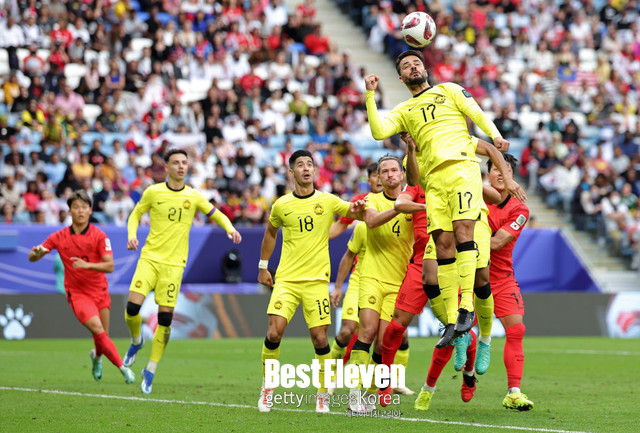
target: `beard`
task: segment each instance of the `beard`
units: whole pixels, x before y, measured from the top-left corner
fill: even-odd
[[[403,81],[406,85],[411,86],[421,85],[427,81],[426,73],[423,73],[423,74],[417,77],[403,77]]]

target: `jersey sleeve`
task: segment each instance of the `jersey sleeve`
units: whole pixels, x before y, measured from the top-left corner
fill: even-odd
[[[402,120],[402,117],[399,111],[395,107],[384,119],[380,119],[375,100],[375,91],[366,90],[366,106],[369,123],[373,137],[377,140],[382,140],[404,131],[406,129]]]
[[[347,247],[352,253],[357,254],[361,249],[363,245],[365,239],[366,229],[366,225],[363,223],[359,223],[354,229],[350,239],[347,244]]]
[[[54,249],[57,249],[58,243],[58,232],[56,232],[47,237],[47,238],[42,244],[43,247],[50,251]]]
[[[196,208],[208,216],[210,216],[211,215],[214,208],[213,204],[206,200],[198,191],[194,191],[196,195]]]
[[[277,201],[273,204],[269,220],[269,221],[273,226],[277,228],[282,226],[282,219],[280,211],[280,206],[279,201]]]
[[[334,214],[338,214],[344,217],[349,211],[351,204],[351,203],[343,200],[335,196],[331,195],[329,196],[332,197],[333,203],[333,212]]]
[[[148,188],[144,191],[140,201],[136,205],[133,210],[128,219],[127,230],[128,228],[128,239],[133,239],[137,238],[137,230],[139,225],[139,221],[143,214],[147,212],[150,208],[153,201],[153,189]]]
[[[515,237],[513,238],[518,239],[519,236],[529,217],[529,209],[523,205],[518,206],[514,206],[510,211],[507,219],[505,223],[500,228],[505,230]]]
[[[110,239],[109,239],[105,233],[101,231],[98,235],[97,249],[100,256],[113,255],[113,253]]]
[[[456,103],[461,112],[470,117],[475,124],[483,130],[483,132],[493,139],[497,137],[501,137],[501,135],[494,123],[488,118],[475,100],[467,90],[455,83],[446,83],[443,87]]]

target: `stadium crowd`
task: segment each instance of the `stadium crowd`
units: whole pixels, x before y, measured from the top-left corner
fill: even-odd
[[[308,147],[320,168],[317,187],[347,197],[366,189],[366,165],[377,155],[359,132],[368,128],[364,106],[364,67],[353,64],[348,52],[339,52],[317,21],[313,0],[306,0],[290,11],[279,0],[223,1],[148,1],[8,0],[0,12],[0,135],[1,221],[55,224],[68,220],[64,203],[71,190],[82,187],[94,198],[94,214],[100,221],[122,225],[145,187],[164,178],[162,153],[169,145],[187,147],[194,166],[188,182],[224,211],[236,225],[264,223],[273,200],[292,187],[285,164],[293,149]],[[441,1],[337,0],[337,4],[367,31],[371,48],[394,56],[406,48],[398,31],[403,15],[417,9],[432,14],[438,26],[437,38],[424,52],[432,82],[454,81],[463,85],[495,119],[496,124],[521,158],[520,174],[529,180],[529,189],[543,194],[549,206],[557,207],[581,229],[593,230],[601,243],[633,257],[637,267],[640,238],[638,86],[640,82],[640,5],[637,1],[465,0]],[[383,150],[399,151],[397,142],[386,141]]]

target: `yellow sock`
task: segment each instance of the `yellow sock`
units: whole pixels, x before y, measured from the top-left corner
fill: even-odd
[[[406,375],[409,358],[409,356],[410,350],[408,346],[406,349],[402,349],[402,344],[401,347],[396,353],[394,361],[395,364],[399,364],[404,366],[405,370],[405,378],[407,377]]]
[[[477,248],[466,250],[458,251],[456,260],[459,277],[461,295],[461,299],[459,308],[469,311],[473,311],[473,290],[475,278],[476,266],[476,256]],[[463,246],[469,243],[465,242],[457,247]]]
[[[446,310],[447,316],[446,324],[453,324],[457,322],[458,306],[458,290],[459,286],[458,281],[458,271],[455,259],[444,259],[449,263],[441,264],[440,259],[438,266],[438,281],[441,293]]]
[[[381,364],[382,360],[381,359],[381,354],[375,353],[375,351],[369,361],[369,365],[373,365],[375,369],[375,366]],[[377,394],[378,388],[375,384],[375,375],[374,373],[373,379],[370,386],[367,390],[370,394]]]
[[[491,332],[493,319],[494,309],[494,299],[491,294],[488,298],[482,299],[477,296],[474,297],[475,310],[477,314],[478,324],[480,336],[485,337],[491,337]]]
[[[150,361],[158,363],[162,357],[163,353],[170,338],[171,326],[166,326],[158,325],[155,331],[151,349]]]
[[[135,316],[130,316],[125,310],[125,321],[130,332],[132,339],[136,339],[140,337],[141,333],[142,318],[140,314],[136,314]]]
[[[351,355],[350,357],[349,364],[360,365],[367,365],[369,360],[369,352],[364,350],[352,349]],[[360,376],[358,382],[358,387],[362,387],[362,381]]]
[[[267,348],[265,344],[263,342],[262,351],[262,365],[263,379],[264,381],[265,373],[265,360],[268,359],[274,359],[278,360],[279,359],[280,349],[279,345],[276,349],[271,349]]]
[[[326,392],[329,390],[324,386],[325,376],[325,365],[324,360],[327,359],[332,359],[331,354],[331,352],[328,352],[328,353],[320,355],[316,353],[315,355],[315,359],[318,359],[320,363],[321,367],[319,374],[319,378],[321,386],[321,387],[318,388],[318,392]]]
[[[335,339],[331,347],[330,358],[333,359],[340,359],[344,358],[347,346],[341,347],[338,344],[336,340]]]
[[[433,298],[429,300],[430,307],[434,315],[442,324],[447,325],[447,309],[445,305],[444,298],[441,294],[438,296]]]

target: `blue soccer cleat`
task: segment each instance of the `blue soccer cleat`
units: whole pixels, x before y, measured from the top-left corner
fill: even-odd
[[[140,343],[141,344],[135,345],[136,344],[131,344],[127,352],[124,357],[123,361],[123,365],[126,367],[131,367],[135,362],[138,351],[144,346],[145,340],[142,339]]]
[[[453,342],[454,350],[454,369],[459,372],[463,367],[467,361],[467,350],[472,340],[471,335],[467,332],[459,337]]]
[[[486,344],[480,341],[479,340],[477,350],[477,355],[475,365],[476,372],[480,375],[486,373],[490,364],[490,344]]]
[[[96,350],[92,349],[90,352],[90,357],[92,361],[92,374],[93,376],[96,381],[100,381],[102,376],[102,358],[97,356],[96,354]]]
[[[152,391],[152,382],[154,377],[154,373],[149,372],[146,368],[142,370],[141,375],[142,376],[141,391],[146,394],[150,394]]]

